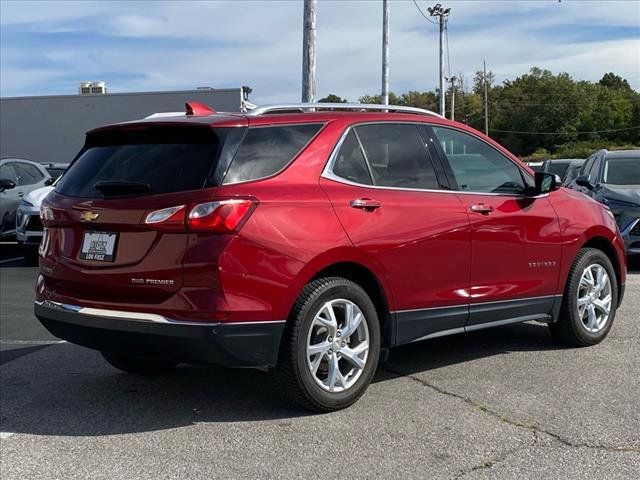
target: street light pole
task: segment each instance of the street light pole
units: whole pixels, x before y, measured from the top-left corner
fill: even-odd
[[[388,0],[383,0],[383,25],[382,48],[382,80],[381,99],[381,103],[385,105],[389,104],[389,5]]]
[[[483,60],[483,66],[484,100],[484,117],[485,123],[484,125],[485,133],[488,137],[488,85],[486,67],[486,62],[487,61]]]
[[[314,103],[316,96],[316,22],[317,0],[304,0],[303,27],[303,39],[302,84],[302,103]]]
[[[446,25],[447,18],[451,10],[450,8],[444,9],[440,3],[427,9],[431,17],[439,17],[439,85],[440,93],[439,104],[440,114],[444,116],[445,114],[445,110],[444,63],[443,44],[444,36],[444,32]]]
[[[453,76],[449,79],[448,79],[451,83],[451,104],[450,115],[450,119],[453,120],[455,119],[455,83],[457,80],[457,76]]]

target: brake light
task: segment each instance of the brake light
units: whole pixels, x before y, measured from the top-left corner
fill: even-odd
[[[145,224],[154,226],[156,228],[171,230],[184,230],[185,226],[185,205],[181,205],[154,211],[148,214],[145,219]]]
[[[199,204],[191,208],[187,221],[187,226],[190,231],[202,231],[224,233],[230,233],[240,228],[250,215],[257,205],[257,201],[250,199],[227,199]]]

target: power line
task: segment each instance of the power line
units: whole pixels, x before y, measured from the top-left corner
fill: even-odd
[[[431,20],[422,10],[418,4],[416,0],[413,0],[413,2],[416,7],[422,16],[428,21],[433,24],[437,24],[437,22]]]
[[[607,133],[625,131],[640,129],[640,126],[636,126],[630,127],[616,129],[612,129],[591,131],[560,132],[541,132],[523,131],[511,130],[489,129],[494,132],[509,133],[521,134],[542,135],[562,135],[585,134],[590,134]]]

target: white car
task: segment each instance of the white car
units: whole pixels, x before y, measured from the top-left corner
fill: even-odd
[[[22,198],[32,191],[52,183],[51,176],[43,166],[37,163],[22,159],[16,158],[5,158],[0,160],[0,237],[10,237],[14,235],[16,222],[16,210]]]

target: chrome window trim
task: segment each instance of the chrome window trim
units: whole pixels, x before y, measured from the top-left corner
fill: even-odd
[[[162,315],[142,312],[136,312],[86,307],[47,300],[42,301],[34,301],[35,304],[42,307],[90,316],[97,316],[115,318],[120,318],[125,320],[142,322],[143,323],[154,323],[175,325],[196,326],[208,326],[213,327],[227,325],[246,325],[269,324],[278,324],[286,322],[286,320],[264,321],[236,322],[193,322],[171,319]]]
[[[347,127],[334,147],[324,168],[320,176],[323,178],[345,184],[358,187],[385,190],[408,191],[434,193],[499,196],[504,196],[514,198],[543,198],[549,196],[549,192],[535,196],[529,196],[521,194],[497,193],[439,189],[425,189],[402,187],[394,187],[362,184],[345,179],[333,173],[333,167],[337,158],[338,153],[351,129],[361,125],[398,124],[409,124],[418,126],[423,125],[431,125],[424,122],[394,121],[369,121],[371,122],[354,123]],[[519,166],[506,156],[505,157],[521,170]],[[354,129],[354,132],[359,141],[357,134]]]

